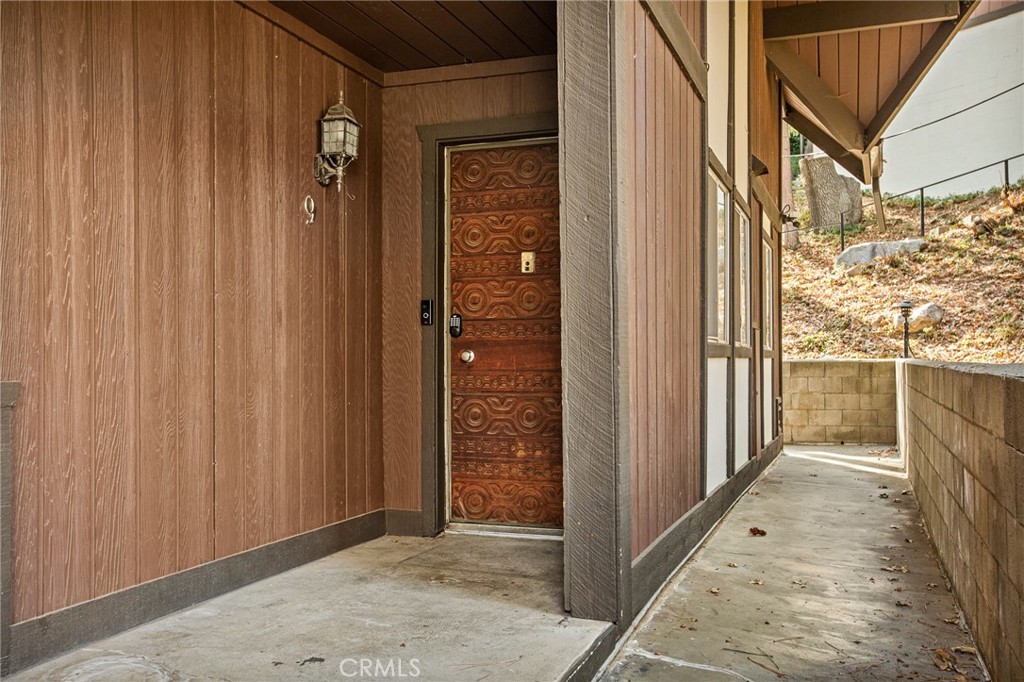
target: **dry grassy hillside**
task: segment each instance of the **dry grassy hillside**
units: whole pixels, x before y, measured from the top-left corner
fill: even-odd
[[[949,226],[953,229],[938,237],[930,238],[922,251],[875,260],[864,273],[850,276],[833,266],[839,251],[839,235],[801,232],[801,245],[796,250],[783,250],[783,312],[784,354],[789,358],[851,357],[896,357],[902,353],[902,330],[889,323],[879,324],[879,313],[894,313],[893,306],[905,298],[919,304],[932,301],[945,309],[945,319],[934,329],[910,336],[913,355],[923,359],[1007,363],[1024,361],[1024,194],[1019,187],[1004,196],[998,192],[926,205],[926,227]],[[867,210],[860,232],[847,238],[847,245],[868,241],[890,241],[919,236],[918,207],[912,202],[895,202],[886,206],[887,230],[876,228],[872,210]],[[960,222],[968,214],[994,217],[979,236]]]

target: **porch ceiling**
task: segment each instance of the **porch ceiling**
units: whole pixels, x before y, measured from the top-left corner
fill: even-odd
[[[770,62],[783,80],[788,122],[848,169],[867,183],[881,174],[881,163],[872,163],[872,150],[878,146],[889,124],[949,42],[979,4],[978,0],[899,2],[848,2],[841,0],[766,0],[764,7],[766,50]]]
[[[272,0],[274,4],[384,73],[549,54],[556,53],[555,4],[554,0],[502,1],[472,1],[370,0],[366,1]]]

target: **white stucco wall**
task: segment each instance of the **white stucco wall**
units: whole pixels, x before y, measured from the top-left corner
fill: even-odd
[[[750,388],[750,360],[745,358],[737,358],[735,362],[734,419],[734,471],[738,471],[743,466],[749,462],[750,406],[749,394]]]
[[[728,406],[727,402],[728,386],[728,360],[724,358],[709,358],[707,364],[707,448],[706,471],[706,489],[709,494],[727,479],[727,422]]]
[[[1024,87],[942,122],[884,141],[884,153],[886,162],[881,180],[883,192],[897,194],[1024,152]],[[1024,10],[1006,16],[963,29],[940,57],[887,130],[887,134],[897,133],[965,108],[1024,81]],[[925,190],[930,197],[990,188],[1002,184],[1002,166],[993,168]],[[1011,181],[1024,176],[1024,157],[1010,163]]]
[[[761,403],[762,415],[762,445],[765,446],[773,440],[774,436],[774,405],[772,381],[773,373],[773,358],[764,358],[763,365]]]
[[[708,2],[707,7],[707,15],[708,107],[708,143],[712,151],[724,165],[728,162],[729,53],[730,49],[729,34],[729,2]]]

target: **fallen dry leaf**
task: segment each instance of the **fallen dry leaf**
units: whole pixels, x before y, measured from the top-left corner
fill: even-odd
[[[879,498],[886,499],[890,498],[888,497],[890,496],[886,493],[881,493],[880,495],[879,493]]]
[[[956,615],[952,617],[944,618],[943,621],[948,624],[957,624],[959,623],[959,619]]]
[[[759,528],[755,526],[749,529],[750,534],[754,536],[767,536],[767,531]]]
[[[881,570],[891,572],[909,573],[909,569],[902,565],[894,565],[888,566],[881,567]]]
[[[935,583],[930,582],[926,584],[927,589],[931,589],[937,587],[937,584]]]
[[[977,650],[974,646],[961,645],[953,647],[953,652],[971,655],[977,655]]]
[[[897,607],[910,607],[911,603],[908,601],[897,600],[895,603]]]
[[[749,581],[750,584],[755,585],[762,585],[763,583],[764,582],[760,579],[753,579]]]
[[[956,658],[954,654],[944,647],[940,647],[933,652],[933,661],[937,668],[943,671],[948,671],[959,672],[956,667]]]
[[[720,589],[716,587],[713,587],[707,590],[710,594],[717,595],[720,593]]]
[[[735,568],[737,567],[737,564],[733,562],[729,562],[726,567]]]

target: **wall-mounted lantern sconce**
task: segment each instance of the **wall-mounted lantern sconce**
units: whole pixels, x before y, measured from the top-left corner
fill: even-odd
[[[321,186],[328,186],[332,177],[338,177],[338,191],[340,191],[345,168],[358,157],[358,144],[361,126],[355,119],[352,111],[343,103],[343,93],[339,93],[339,102],[330,107],[320,122],[321,136],[321,151],[316,156],[314,163],[314,177]]]

